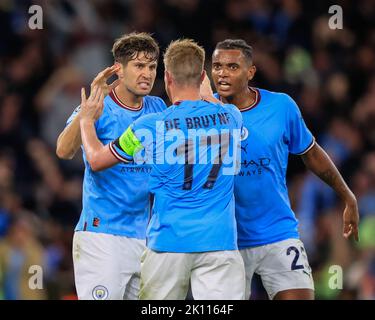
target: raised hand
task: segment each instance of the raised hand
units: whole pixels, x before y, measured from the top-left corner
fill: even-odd
[[[113,75],[120,69],[120,65],[114,65],[112,66],[107,68],[100,72],[94,79],[91,84],[91,89],[92,91],[95,86],[99,86],[104,94],[104,96],[108,95],[111,90],[112,90],[119,85],[120,81],[119,79],[116,80],[110,84],[107,83],[108,79]]]
[[[99,86],[95,86],[93,87],[92,87],[90,95],[88,99],[87,100],[85,90],[83,87],[81,90],[81,106],[80,115],[81,119],[90,120],[94,121],[98,119],[102,113],[104,104],[103,103],[103,102],[105,95],[101,87]]]

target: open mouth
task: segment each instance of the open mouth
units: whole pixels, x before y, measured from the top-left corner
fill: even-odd
[[[148,82],[139,82],[138,84],[141,89],[146,90],[150,88],[150,83]]]
[[[218,89],[223,90],[228,90],[231,86],[231,84],[225,81],[219,81],[218,84]]]

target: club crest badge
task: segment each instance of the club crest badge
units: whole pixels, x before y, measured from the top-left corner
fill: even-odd
[[[105,300],[107,299],[109,294],[107,288],[101,285],[99,285],[94,288],[92,292],[93,298],[96,300]]]
[[[241,133],[241,141],[242,141],[246,140],[249,134],[248,129],[245,127],[243,127]]]

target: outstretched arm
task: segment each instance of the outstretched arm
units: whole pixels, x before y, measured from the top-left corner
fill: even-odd
[[[358,229],[359,217],[357,202],[356,198],[343,179],[337,168],[324,150],[316,143],[307,153],[306,153],[301,156],[307,168],[315,174],[322,180],[335,190],[336,192],[345,203],[345,207],[343,215],[343,236],[348,239],[352,234],[357,242],[359,240],[359,233]]]
[[[82,143],[81,139],[80,124],[80,110],[72,121],[62,132],[58,137],[56,149],[56,153],[59,158],[67,160],[72,159],[80,147]],[[105,95],[106,95],[119,84],[119,80],[115,80],[112,84],[107,84],[107,80],[114,74],[118,71],[118,66],[116,65],[111,66],[113,67],[109,67],[100,72],[95,78],[91,84],[91,91],[95,86],[99,86]]]
[[[102,90],[99,86],[94,86],[88,99],[86,99],[86,94],[83,87],[81,91],[81,107],[80,124],[81,134],[87,161],[88,161],[92,170],[97,171],[103,170],[116,164],[121,161],[114,156],[110,150],[109,145],[104,146],[99,140],[96,134],[95,126],[95,122],[100,114],[103,107],[104,92]]]

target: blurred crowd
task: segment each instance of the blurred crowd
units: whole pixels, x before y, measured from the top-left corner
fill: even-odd
[[[60,161],[55,154],[56,140],[70,114],[80,102],[80,87],[87,86],[98,72],[113,63],[110,50],[114,39],[130,31],[144,31],[152,33],[163,50],[172,39],[187,37],[197,40],[207,50],[207,69],[210,70],[210,56],[217,42],[227,38],[242,38],[253,46],[257,72],[252,86],[288,93],[297,101],[306,122],[318,141],[330,155],[357,197],[360,210],[360,242],[347,241],[342,236],[342,219],[343,205],[332,190],[306,170],[298,157],[291,157],[288,172],[288,183],[292,205],[300,222],[301,237],[305,244],[313,272],[317,299],[375,299],[375,0],[344,1],[254,0],[49,0],[42,1],[0,0],[0,299],[75,299],[71,249],[73,230],[80,214],[83,165],[80,153],[71,161]],[[43,10],[43,30],[32,30],[28,28],[29,6],[39,4]],[[327,9],[332,5],[341,5],[344,15],[343,30],[331,30],[328,23],[330,16]],[[31,264],[43,266],[43,290],[31,290],[28,285]],[[333,289],[329,287],[332,265],[343,267],[343,289]],[[163,79],[163,67],[160,60],[157,79],[152,94],[165,98]],[[252,299],[266,299],[260,280],[254,282]]]

